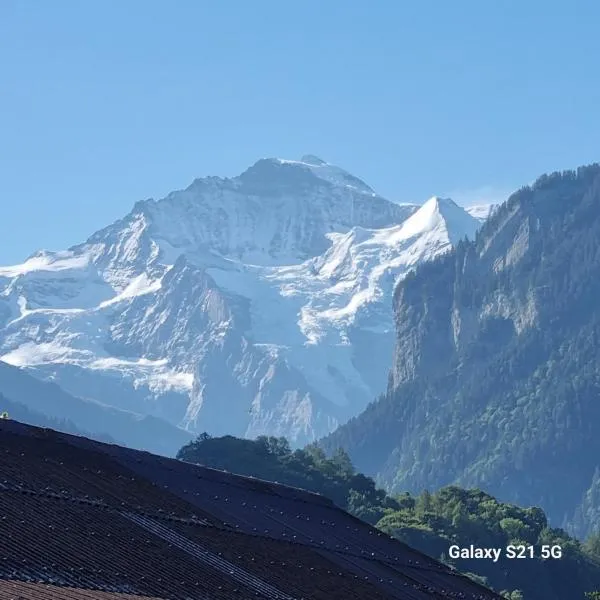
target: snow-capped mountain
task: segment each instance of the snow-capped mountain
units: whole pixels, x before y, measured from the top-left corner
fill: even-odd
[[[323,435],[363,409],[385,386],[394,341],[391,300],[394,284],[416,265],[448,250],[459,238],[472,237],[481,222],[450,200],[433,198],[421,206],[395,204],[376,194],[368,185],[341,169],[310,155],[296,161],[263,158],[235,179],[212,177],[195,180],[187,189],[171,193],[165,199],[138,202],[126,217],[92,235],[85,243],[62,252],[38,252],[20,265],[0,269],[0,359],[55,382],[71,394],[144,415],[159,417],[194,432],[284,435],[299,444]]]
[[[477,204],[465,207],[465,210],[472,216],[482,222],[483,222],[489,218],[497,207],[499,204],[489,203],[487,204]]]

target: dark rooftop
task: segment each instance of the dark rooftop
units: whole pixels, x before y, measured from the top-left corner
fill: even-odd
[[[501,597],[346,513],[325,498],[309,492],[215,470],[7,420],[0,420],[0,599],[45,600],[121,600],[143,598],[178,600],[360,600],[414,600],[433,599],[493,600]]]

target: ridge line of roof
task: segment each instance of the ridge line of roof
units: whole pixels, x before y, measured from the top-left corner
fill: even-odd
[[[266,488],[260,491],[276,496],[280,496],[277,492],[277,488],[293,491],[300,496],[305,496],[306,498],[285,496],[289,500],[306,503],[310,500],[315,501],[327,506],[336,506],[332,500],[321,494],[302,488],[250,476],[243,475],[171,457],[155,454],[146,450],[141,450],[118,444],[99,441],[82,435],[68,433],[50,428],[37,426],[10,419],[0,421],[0,429],[7,424],[17,425],[16,429],[22,428],[45,438],[52,436],[61,438],[61,441],[67,444],[80,446],[85,445],[87,450],[94,452],[100,452],[115,458],[110,450],[114,448],[139,455],[148,455],[154,459],[158,459],[188,466],[198,471],[223,475],[228,479],[220,482],[229,486],[241,487],[242,482],[263,484]],[[13,433],[20,435],[21,433],[13,429]]]

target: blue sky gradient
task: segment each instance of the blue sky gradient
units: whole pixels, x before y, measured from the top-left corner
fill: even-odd
[[[85,239],[90,233],[127,213],[137,199],[162,196],[204,175],[234,176],[264,155],[297,158],[311,152],[356,174],[385,196],[401,202],[420,202],[437,193],[465,201],[500,197],[544,172],[598,161],[600,82],[598,75],[600,3],[593,0],[548,1],[396,0],[369,2],[333,0],[275,1],[131,0],[2,0],[0,8],[0,264],[18,263],[38,248],[61,249]]]

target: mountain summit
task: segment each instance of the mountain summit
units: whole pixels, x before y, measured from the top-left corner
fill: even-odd
[[[308,155],[303,155],[300,160],[300,162],[314,166],[323,166],[327,164],[326,161],[325,161],[320,158],[316,156],[311,154],[306,154]]]
[[[419,208],[403,225],[403,235],[411,237],[419,235],[429,234],[438,235],[445,238],[450,243],[457,243],[461,237],[474,238],[476,232],[480,225],[479,221],[468,213],[465,209],[457,205],[453,200],[436,197],[432,197]]]
[[[313,155],[304,155],[299,161],[295,161],[282,159],[275,159],[281,164],[307,170],[311,172],[317,178],[334,186],[346,187],[372,196],[376,196],[374,190],[363,181],[339,167],[329,164],[323,160]]]
[[[38,253],[21,265],[0,268],[0,359],[58,383],[71,394],[143,415],[152,415],[189,430],[250,436],[261,434],[284,435],[299,444],[319,437],[354,415],[385,388],[394,339],[391,297],[394,286],[416,265],[449,250],[457,240],[473,236],[480,222],[449,200],[432,199],[422,206],[400,205],[384,199],[354,175],[309,154],[300,160],[261,159],[236,178],[198,178],[188,187],[160,199],[137,202],[129,214],[67,251]]]

